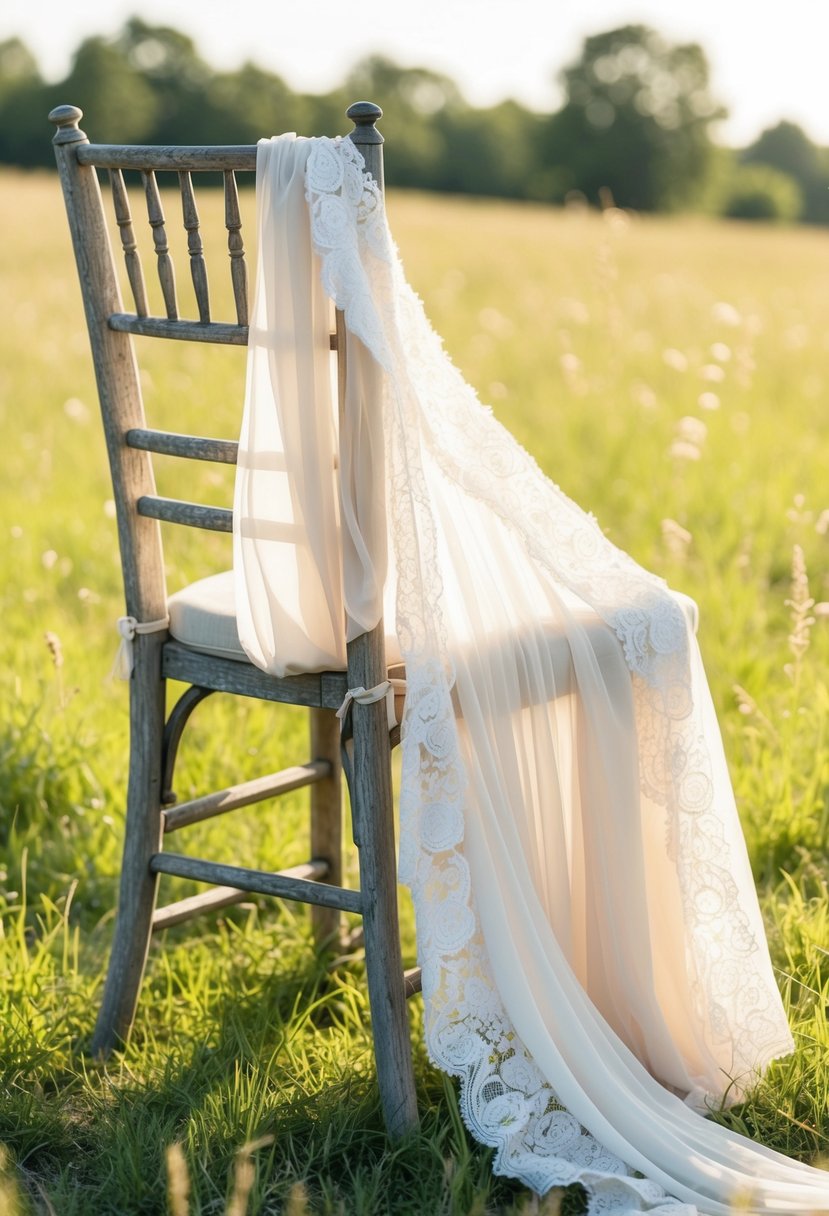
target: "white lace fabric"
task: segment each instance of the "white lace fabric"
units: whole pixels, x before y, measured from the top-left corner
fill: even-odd
[[[258,175],[260,254],[236,500],[235,560],[241,641],[254,661],[274,672],[301,669],[343,666],[345,639],[378,621],[385,596],[408,677],[402,743],[400,877],[413,891],[430,1057],[460,1081],[463,1117],[475,1137],[496,1149],[494,1168],[540,1191],[577,1182],[586,1187],[590,1213],[726,1214],[740,1200],[753,1212],[829,1212],[829,1176],[751,1143],[700,1117],[707,1103],[738,1099],[773,1057],[793,1047],[773,975],[717,725],[693,631],[693,608],[610,543],[595,522],[564,495],[479,402],[446,355],[405,278],[386,223],[380,194],[351,141],[280,138],[259,144]],[[339,440],[324,365],[320,299],[293,281],[309,275],[346,316],[350,381],[338,492],[331,471]]]

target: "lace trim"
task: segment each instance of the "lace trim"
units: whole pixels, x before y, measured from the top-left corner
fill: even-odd
[[[461,1079],[461,1112],[474,1137],[496,1149],[494,1171],[518,1178],[537,1192],[577,1182],[587,1188],[590,1215],[640,1212],[692,1216],[696,1209],[671,1198],[654,1182],[638,1177],[565,1111],[512,1027],[491,974],[463,848],[467,785],[451,699],[453,673],[447,654],[434,522],[422,470],[419,443],[450,474],[516,531],[534,559],[596,610],[617,634],[633,677],[644,795],[665,810],[667,849],[677,868],[688,926],[688,964],[699,1015],[714,1041],[725,1036],[735,1044],[734,1075],[753,1075],[759,1042],[763,1062],[791,1042],[776,992],[770,991],[758,968],[762,951],[737,903],[727,844],[712,806],[714,785],[706,743],[694,734],[685,616],[662,582],[608,542],[596,523],[546,478],[532,459],[490,416],[454,368],[405,279],[385,221],[381,195],[351,140],[316,140],[308,162],[306,183],[315,249],[321,257],[323,284],[355,333],[384,368],[390,523],[398,569],[397,626],[409,682],[403,729],[400,877],[412,890],[423,979],[427,1048],[433,1063]],[[413,356],[440,404],[439,416],[426,415],[407,382],[406,358]],[[721,1003],[740,981],[746,985],[744,1011],[736,1025],[727,1022]],[[714,918],[729,928],[712,947],[710,931]],[[751,1060],[740,1055],[740,1043],[753,1047]],[[406,335],[408,353],[398,345],[401,331]],[[386,327],[380,313],[398,319]]]

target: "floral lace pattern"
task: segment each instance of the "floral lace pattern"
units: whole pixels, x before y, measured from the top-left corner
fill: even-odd
[[[405,278],[386,224],[382,200],[355,146],[348,140],[317,140],[308,162],[306,184],[315,250],[320,254],[324,287],[384,371],[389,515],[397,568],[397,626],[408,682],[403,734],[400,877],[412,890],[423,979],[427,1049],[436,1065],[461,1079],[462,1116],[475,1137],[496,1150],[494,1167],[540,1192],[577,1182],[586,1187],[590,1214],[649,1212],[654,1216],[691,1216],[698,1209],[667,1196],[659,1185],[641,1177],[608,1151],[563,1108],[511,1025],[490,968],[463,846],[469,793],[452,700],[453,672],[447,649],[435,525],[422,466],[423,450],[471,495],[486,505],[519,536],[534,561],[593,608],[616,633],[633,677],[643,796],[664,810],[666,850],[676,866],[689,935],[687,950],[698,1016],[712,1042],[727,1034],[738,1046],[732,1073],[745,1080],[789,1039],[777,996],[753,962],[763,954],[738,902],[729,870],[729,845],[712,810],[714,783],[706,742],[695,732],[687,660],[687,616],[661,580],[643,570],[604,536],[596,522],[566,497],[480,403],[450,361]],[[744,987],[742,1026],[725,1026],[720,1001],[733,995],[738,980]],[[409,359],[419,368],[441,409],[425,412],[411,380]],[[752,1057],[738,1055],[741,1041]]]

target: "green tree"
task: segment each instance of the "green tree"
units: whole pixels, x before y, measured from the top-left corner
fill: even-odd
[[[301,132],[311,129],[308,103],[292,91],[281,78],[248,61],[237,71],[215,75],[210,79],[204,92],[204,123],[210,130],[209,141],[217,143],[251,143],[269,135],[292,129]]]
[[[727,191],[722,213],[731,218],[780,222],[791,222],[800,217],[803,206],[803,197],[797,181],[790,175],[768,165],[759,163],[736,165]]]
[[[45,127],[44,119],[48,110],[47,91],[32,52],[19,38],[13,38],[0,43],[0,161],[28,165],[48,162],[51,156],[48,140],[44,140]]]
[[[815,145],[799,125],[789,121],[783,121],[764,130],[755,142],[744,151],[741,158],[745,164],[767,166],[787,175],[799,185],[803,200],[802,217],[809,222],[829,223],[829,169],[826,152]]]
[[[60,100],[80,106],[86,114],[90,139],[97,142],[149,142],[159,111],[159,100],[155,90],[141,71],[132,64],[119,46],[104,38],[95,35],[82,42],[75,54],[67,78],[54,89]]]
[[[536,149],[542,118],[509,99],[489,109],[454,108],[442,117],[440,125],[444,151],[444,157],[436,185],[438,189],[461,193],[521,198],[534,195]]]
[[[449,78],[425,68],[405,68],[383,55],[372,55],[357,64],[347,77],[340,96],[348,102],[364,99],[379,102],[385,113],[381,128],[395,152],[388,162],[388,180],[390,184],[423,188],[436,188],[445,159],[444,123],[447,116],[468,110],[468,106],[455,83]]]
[[[35,57],[28,47],[18,37],[0,42],[0,103],[22,85],[42,82]]]
[[[702,192],[712,153],[711,125],[726,114],[711,96],[707,58],[699,44],[672,45],[650,28],[632,24],[585,40],[580,58],[561,73],[566,95],[565,106],[548,121],[544,151],[547,170],[553,171],[558,191],[579,190],[594,202],[603,188],[610,190],[617,205],[645,210],[675,209],[693,206]]]
[[[142,80],[154,101],[152,123],[146,140],[153,143],[212,142],[207,105],[207,92],[214,73],[207,63],[198,55],[193,40],[185,34],[166,26],[153,26],[136,17],[129,19],[112,45],[113,51],[123,58],[131,75]]]

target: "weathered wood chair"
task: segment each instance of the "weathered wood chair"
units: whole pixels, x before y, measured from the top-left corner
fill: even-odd
[[[369,999],[381,1100],[389,1134],[399,1136],[418,1124],[405,997],[419,989],[419,971],[403,972],[399,939],[389,733],[385,701],[352,708],[353,749],[348,767],[355,841],[359,852],[360,891],[341,886],[341,740],[336,713],[349,687],[371,688],[387,678],[383,623],[348,645],[347,670],[277,679],[249,664],[238,646],[232,608],[217,600],[215,576],[167,600],[159,521],[231,532],[232,511],[157,496],[151,454],[235,464],[236,442],[147,429],[132,335],[234,345],[247,344],[247,283],[236,172],[255,170],[256,146],[155,147],[93,144],[79,127],[82,111],[64,104],[48,115],[57,128],[54,143],[82,290],[113,481],[133,666],[130,678],[130,754],[125,842],[114,943],[92,1050],[104,1054],[126,1039],[133,1020],[152,932],[259,892],[309,903],[317,941],[331,940],[338,931],[342,910],[362,915]],[[308,762],[177,805],[172,790],[177,747],[189,715],[203,698],[216,691],[309,707],[311,757]],[[165,837],[188,825],[306,785],[310,787],[310,861],[275,874],[163,851]],[[218,170],[224,177],[225,219],[236,319],[229,323],[212,319],[193,175]],[[157,172],[176,174],[199,320],[180,319]],[[140,170],[166,316],[150,316],[124,173]],[[382,186],[382,137],[374,125],[383,112],[371,103],[357,103],[347,110],[368,169]],[[107,170],[135,310],[124,311],[97,171]],[[212,884],[206,893],[157,909],[156,898],[160,874],[176,875]],[[344,319],[339,313],[331,341],[340,363],[340,403],[344,393]],[[165,708],[167,678],[190,685],[168,714]],[[174,638],[167,623],[177,612],[179,627]],[[226,644],[215,645],[217,629]]]

